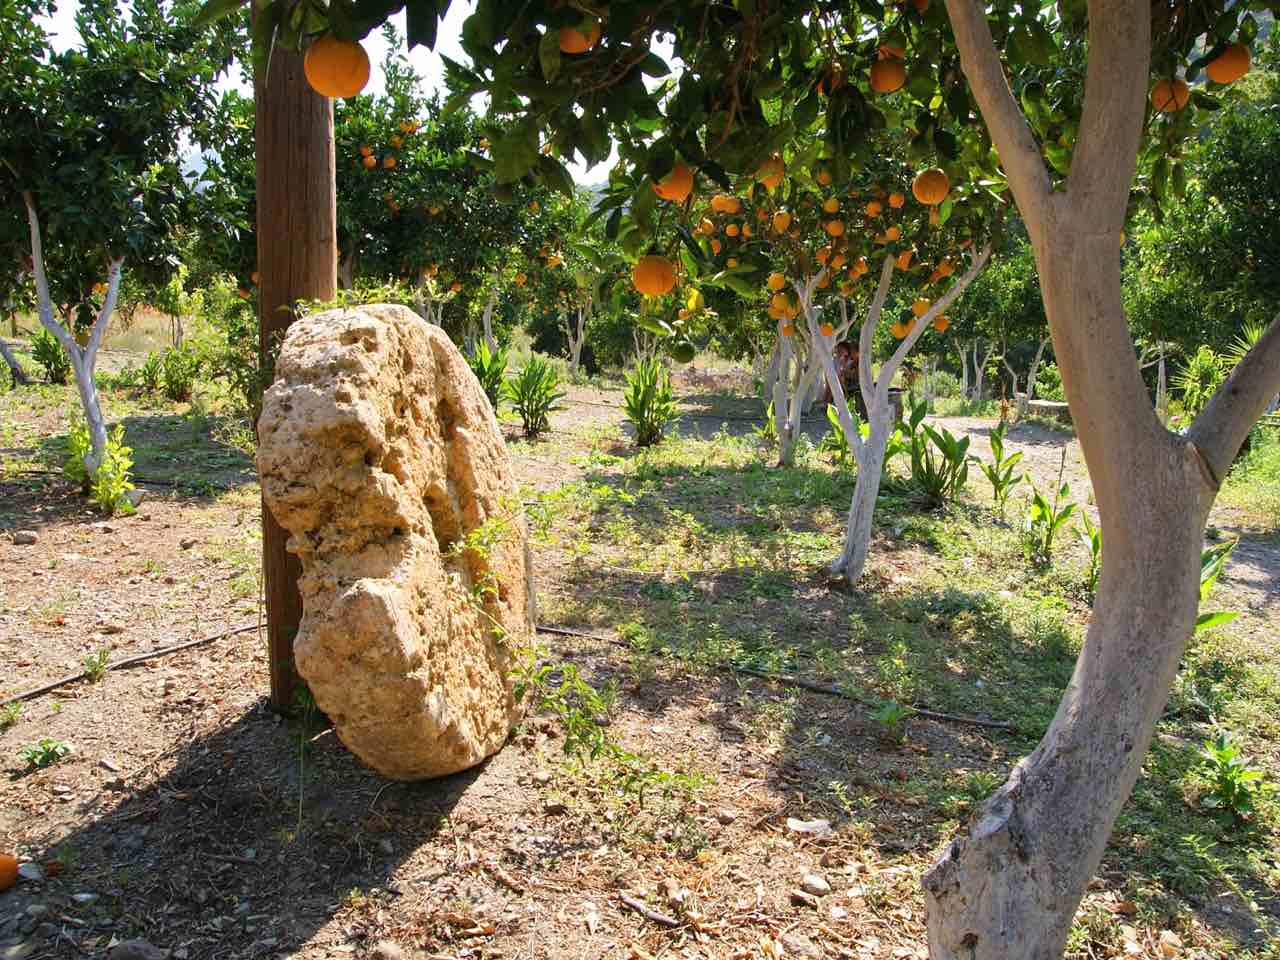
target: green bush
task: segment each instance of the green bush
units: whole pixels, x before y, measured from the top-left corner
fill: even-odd
[[[1202,345],[1172,377],[1172,387],[1180,393],[1184,412],[1188,418],[1193,418],[1203,409],[1225,378],[1226,374],[1223,358],[1206,345]]]
[[[668,425],[678,419],[679,415],[668,372],[657,359],[639,362],[633,373],[628,375],[624,403],[626,417],[636,431],[636,441],[638,446],[648,446],[660,442]]]
[[[1043,362],[1038,370],[1036,380],[1036,396],[1041,399],[1060,402],[1066,402],[1060,372],[1055,362]]]
[[[479,339],[473,351],[467,357],[468,364],[475,375],[496,414],[502,395],[508,360],[508,353],[506,348],[500,345],[491,351],[486,341]]]
[[[65,385],[71,372],[71,360],[56,336],[42,327],[35,334],[32,341],[32,355],[35,362],[44,369],[46,380],[52,384]]]
[[[934,428],[923,422],[927,406],[921,401],[912,408],[908,424],[910,431],[911,480],[914,486],[931,502],[939,504],[956,498],[967,482],[969,437],[957,437],[945,428]]]
[[[166,397],[175,402],[190,401],[195,381],[200,369],[200,358],[192,348],[185,346],[169,349],[164,355],[161,366],[161,384]]]
[[[149,352],[145,361],[138,371],[139,384],[149,393],[155,393],[159,391],[163,370],[163,362],[161,357],[153,352]]]
[[[520,416],[526,436],[533,437],[548,429],[550,412],[563,408],[559,402],[566,394],[559,390],[560,382],[558,371],[543,359],[535,356],[515,375],[504,384],[504,396]]]
[[[124,427],[119,425],[109,434],[102,464],[94,475],[90,487],[90,497],[101,510],[110,515],[117,512],[132,513],[134,508],[126,495],[135,488],[130,479],[130,472],[133,465],[131,448],[124,444]]]
[[[91,452],[91,437],[87,423],[76,415],[71,422],[68,435],[68,455],[63,466],[63,471],[67,479],[79,486],[84,492],[88,493],[90,480],[85,465],[85,457]]]

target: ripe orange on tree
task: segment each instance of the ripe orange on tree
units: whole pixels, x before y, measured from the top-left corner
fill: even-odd
[[[888,201],[891,208],[898,209],[904,205],[905,201],[904,195],[901,192],[895,191],[889,194]]]
[[[945,200],[949,192],[950,186],[947,176],[941,169],[933,168],[920,172],[914,179],[912,185],[912,192],[916,199],[923,204],[933,206],[940,204]]]
[[[662,199],[677,203],[683,203],[692,191],[694,180],[693,174],[689,167],[682,162],[677,162],[670,172],[660,181],[653,184],[654,192]]]
[[[899,89],[904,85],[906,77],[905,67],[900,59],[890,57],[880,60],[873,64],[870,70],[869,81],[872,90],[877,93],[891,93]]]
[[[650,254],[640,258],[633,268],[633,283],[640,293],[647,296],[663,296],[675,286],[675,271],[671,261],[662,256]]]
[[[372,169],[377,166],[378,161],[377,158],[371,155],[365,155],[361,162],[365,169]]]
[[[944,315],[940,315],[934,319],[933,326],[936,332],[941,333],[945,332],[948,328],[950,323],[949,319]]]
[[[783,289],[786,284],[786,278],[781,272],[772,272],[767,279],[767,285],[768,289],[775,292]]]
[[[573,55],[582,54],[588,52],[598,44],[602,36],[601,26],[598,21],[593,21],[587,33],[585,33],[574,27],[568,26],[560,28],[559,37],[560,52]]]
[[[308,48],[304,58],[304,74],[309,84],[318,94],[328,97],[351,97],[360,93],[369,82],[371,67],[368,55],[361,44],[355,41],[340,40],[332,34],[326,34],[311,44]]]
[[[775,189],[781,184],[785,171],[785,166],[780,156],[776,154],[762,164],[757,173],[757,179],[764,184],[767,189],[771,191]]]
[[[1180,78],[1175,78],[1158,80],[1153,87],[1150,95],[1151,103],[1157,112],[1172,113],[1183,109],[1190,100],[1190,90],[1185,81]]]
[[[832,324],[828,322],[825,322],[820,325],[819,330],[820,334],[825,337],[831,337],[834,333],[834,328]]]
[[[1241,78],[1247,74],[1250,68],[1250,53],[1248,47],[1239,43],[1232,43],[1221,54],[1208,63],[1205,69],[1207,76],[1213,81],[1220,84],[1229,84]]]
[[[393,155],[389,154],[384,157],[382,163],[384,168],[389,169],[393,169],[397,164],[397,158]]]

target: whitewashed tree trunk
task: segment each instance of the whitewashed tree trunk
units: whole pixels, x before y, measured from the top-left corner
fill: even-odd
[[[67,326],[55,318],[44,264],[40,224],[33,198],[29,192],[23,192],[23,198],[27,208],[37,300],[37,310],[41,324],[56,337],[69,356],[76,382],[77,389],[90,434],[91,448],[84,458],[87,477],[93,478],[103,461],[107,445],[107,433],[94,378],[97,356],[118,296],[124,258],[118,257],[109,260],[106,294],[101,308],[91,328],[87,342],[82,348]]]
[[[563,322],[569,348],[569,367],[571,375],[577,375],[579,368],[581,355],[585,340],[585,326],[586,320],[592,309],[592,298],[588,296],[584,303],[579,305],[572,314],[564,315]]]
[[[354,282],[355,256],[354,252],[350,252],[340,258],[337,267],[337,278],[340,289],[347,290],[352,290],[354,286]]]
[[[782,323],[778,323],[778,353],[776,369],[771,383],[772,397],[772,416],[781,441],[781,430],[786,418],[788,386],[791,379],[791,368],[793,360],[793,346],[790,338],[781,333]],[[786,461],[780,442],[779,465],[784,465]]]
[[[973,399],[975,403],[980,403],[984,400],[985,390],[985,376],[986,368],[995,347],[994,341],[989,343],[985,352],[979,361],[979,352],[980,340],[975,339],[973,346],[973,362],[974,366]]]
[[[658,336],[635,326],[632,331],[635,359],[637,364],[644,363],[656,358],[660,343]]]
[[[794,460],[795,445],[802,430],[804,416],[808,409],[813,388],[821,371],[821,367],[816,350],[810,349],[802,366],[797,355],[796,360],[796,369],[798,376],[786,407],[786,416],[784,420],[777,423],[780,450],[779,465],[791,465]]]
[[[924,876],[931,960],[1059,960],[1075,913],[1104,852],[1114,821],[1136,782],[1196,617],[1204,524],[1222,478],[1253,423],[1280,386],[1280,325],[1272,324],[1182,436],[1171,434],[1159,423],[1142,379],[1122,304],[1119,243],[1141,138],[1150,76],[1151,6],[1139,0],[1089,0],[1086,97],[1070,174],[1063,186],[1051,183],[1037,145],[1006,80],[982,7],[973,0],[945,0],[964,72],[993,139],[1035,252],[1057,362],[1094,490],[1106,552],[1088,631],[1070,683],[1047,733]]]
[[[875,293],[859,334],[859,385],[868,414],[869,434],[864,442],[849,406],[834,359],[835,335],[826,338],[820,333],[819,312],[813,305],[813,295],[822,274],[795,284],[812,343],[822,367],[842,431],[859,467],[846,525],[846,535],[840,555],[828,566],[829,573],[854,584],[862,577],[869,552],[874,511],[882,476],[887,442],[894,429],[893,409],[889,399],[889,389],[905,358],[937,316],[947,310],[986,265],[992,251],[989,243],[980,253],[976,253],[969,268],[917,322],[880,369],[877,377],[873,377],[872,362],[874,331],[879,322],[895,268],[894,256],[886,255]]]
[[[1049,342],[1049,338],[1043,338],[1039,341],[1037,349],[1029,369],[1025,389],[1020,395],[1017,388],[1018,384],[1018,376],[1006,358],[1004,362],[1013,379],[1014,396],[1017,400],[1016,413],[1017,418],[1021,419],[1026,416],[1030,403],[1034,398],[1038,369],[1041,362],[1044,350]]]
[[[7,342],[0,338],[0,353],[11,372],[15,384],[22,385],[27,385],[29,381],[21,365],[10,349]]]
[[[491,352],[496,352],[498,345],[493,332],[492,320],[497,301],[497,293],[491,293],[482,314],[483,337],[486,345]]]
[[[968,345],[963,341],[957,341],[958,346],[961,372],[960,384],[961,396],[965,400],[970,399],[970,385],[968,355]]]
[[[1161,344],[1158,362],[1156,404],[1157,415],[1162,425],[1167,426],[1169,422],[1168,394],[1166,368],[1166,360],[1163,343]]]

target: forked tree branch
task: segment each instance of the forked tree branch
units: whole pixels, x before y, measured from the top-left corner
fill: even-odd
[[[1150,68],[1151,21],[1149,0],[1089,0],[1088,61],[1082,115],[1067,185],[1072,210],[1107,232],[1117,232],[1122,228],[1140,144]]]
[[[1051,192],[1051,183],[1034,136],[1008,85],[1000,58],[986,21],[984,0],[945,0],[964,73],[997,149],[1009,183],[1025,219],[1038,222]]]
[[[1259,340],[1239,362],[1192,424],[1188,436],[1208,463],[1217,481],[1221,482],[1249,432],[1280,389],[1280,317],[1270,323]]]

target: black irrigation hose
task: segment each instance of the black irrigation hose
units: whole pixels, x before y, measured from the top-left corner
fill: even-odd
[[[173,653],[188,649],[228,637],[258,629],[260,625],[256,623],[235,628],[213,635],[165,647],[108,664],[104,669],[110,671],[123,669]],[[58,688],[88,678],[88,671],[66,676],[39,687],[31,689],[0,702],[0,707],[35,698]]]
[[[771,673],[729,663],[723,663],[716,666],[725,671],[794,686],[813,692],[854,702],[860,702],[856,697],[838,688],[825,686],[788,674]],[[1013,724],[1003,721],[943,713],[913,704],[911,709],[921,716],[934,720],[995,729],[1014,730]],[[536,631],[553,635],[588,639],[619,646],[626,645],[621,641],[599,635],[557,626],[538,626]]]

